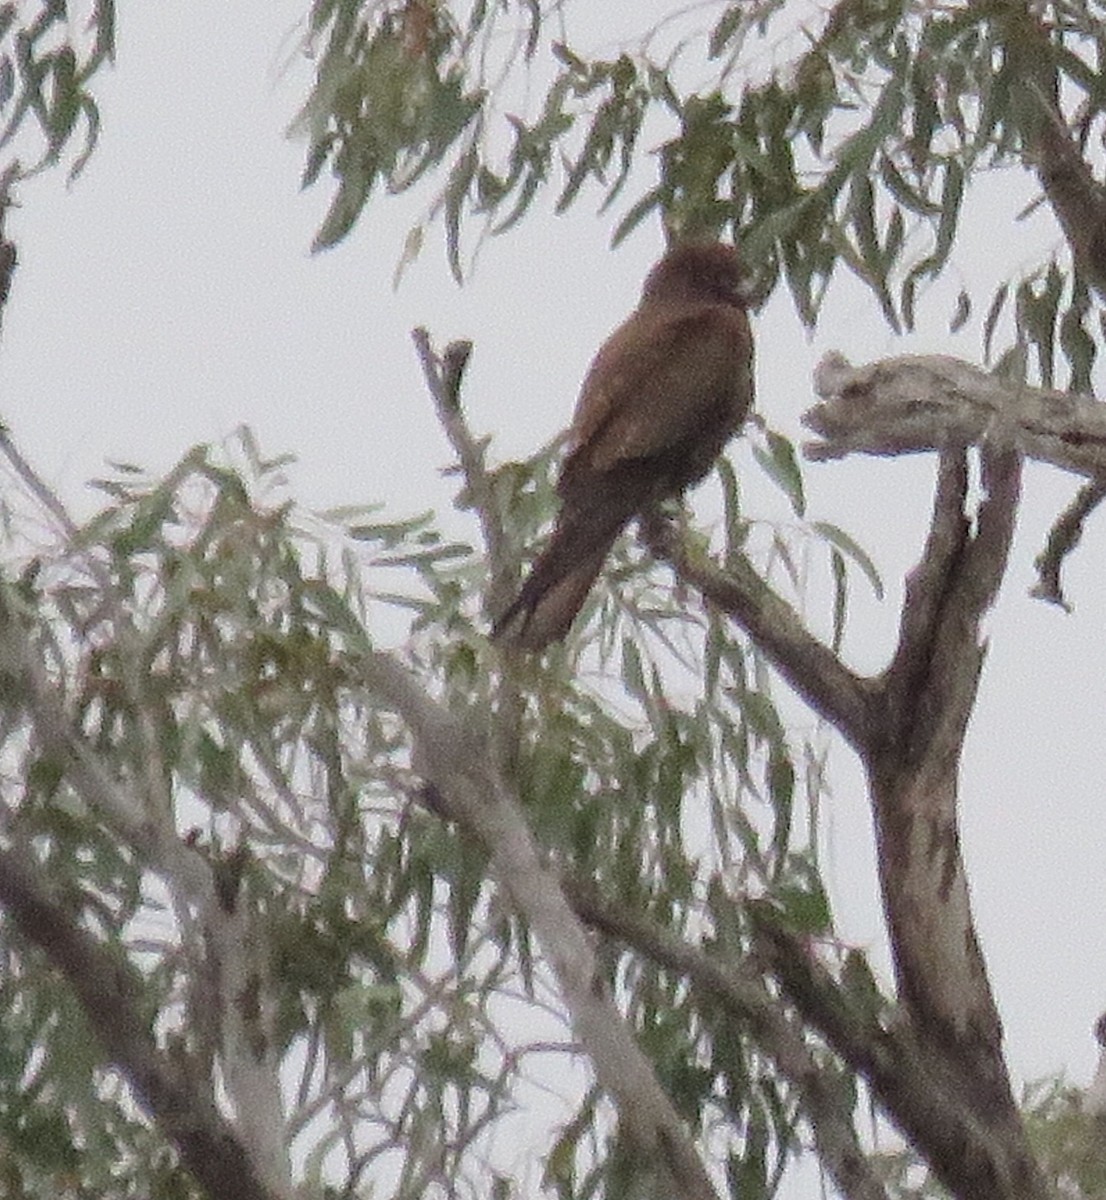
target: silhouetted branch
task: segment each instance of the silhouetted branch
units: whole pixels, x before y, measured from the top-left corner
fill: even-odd
[[[18,160],[13,160],[0,175],[0,321],[9,298],[17,262],[17,247],[7,234],[5,218],[9,209],[18,205],[11,193],[14,186],[23,176],[22,167]]]

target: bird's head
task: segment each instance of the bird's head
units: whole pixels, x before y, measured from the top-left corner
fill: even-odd
[[[745,308],[750,300],[750,282],[735,246],[715,241],[706,242],[693,241],[675,244],[649,273],[643,288],[642,301],[705,300]]]

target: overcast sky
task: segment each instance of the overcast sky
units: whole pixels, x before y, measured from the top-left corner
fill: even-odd
[[[72,189],[56,171],[24,188],[12,223],[21,263],[5,319],[0,367],[0,415],[44,475],[79,509],[95,501],[84,485],[112,457],[164,470],[195,442],[221,439],[245,421],[268,453],[293,452],[295,493],[307,508],[384,500],[397,515],[450,503],[450,484],[438,474],[449,453],[432,417],[408,335],[422,323],[440,340],[466,335],[476,341],[465,402],[476,430],[493,432],[499,457],[523,456],[565,425],[590,354],[635,302],[642,276],[662,246],[658,227],[645,225],[616,253],[607,248],[613,218],[586,201],[562,219],[538,212],[483,249],[470,283],[459,289],[448,275],[437,229],[397,292],[390,283],[403,238],[421,207],[401,198],[378,202],[345,244],[319,257],[308,249],[330,195],[325,185],[298,193],[303,147],[283,135],[310,83],[310,64],[295,52],[305,0],[121,3],[117,67],[95,81],[105,123],[100,148]],[[979,928],[1006,1027],[1009,1056],[1020,1079],[1064,1068],[1081,1083],[1094,1067],[1090,1025],[1106,1004],[1104,653],[1106,529],[1097,519],[1067,572],[1073,617],[1029,599],[1033,556],[1075,483],[1054,470],[1031,467],[1010,577],[989,626],[993,641],[967,749],[963,789],[963,832]],[[928,303],[929,328],[911,341],[895,340],[861,288],[841,288],[816,339],[804,336],[781,297],[758,322],[758,405],[772,425],[798,438],[815,363],[831,347],[857,362],[912,350],[946,351],[978,359],[978,327],[956,341],[946,334],[951,301],[961,280],[979,287],[1058,241],[1045,213],[1015,229],[1006,222],[1028,193],[1016,175],[995,179],[957,249],[954,282]],[[855,666],[881,668],[895,631],[902,576],[916,558],[927,520],[934,461],[928,456],[898,461],[861,460],[809,468],[810,516],[839,522],[872,552],[891,586],[883,605],[860,601],[848,648]],[[834,754],[833,794],[826,806],[830,873],[845,937],[875,947],[879,923],[867,802],[856,766],[844,750]],[[607,20],[641,10],[626,0],[601,7]]]

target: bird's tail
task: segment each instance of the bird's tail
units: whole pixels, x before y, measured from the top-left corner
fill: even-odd
[[[633,506],[608,508],[565,504],[549,544],[538,558],[515,600],[495,622],[492,631],[493,639],[531,651],[537,651],[565,636],[599,573],[614,541],[632,514]]]

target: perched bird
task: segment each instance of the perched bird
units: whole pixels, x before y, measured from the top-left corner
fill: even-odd
[[[663,499],[677,495],[707,474],[727,440],[742,427],[753,400],[752,338],[745,306],[745,280],[736,249],[719,242],[677,244],[649,271],[637,309],[601,346],[584,380],[569,432],[568,449],[557,485],[562,506],[548,546],[539,556],[515,600],[496,621],[491,634],[502,643],[536,651],[564,637],[584,601],[617,535],[634,516],[647,512]]]

